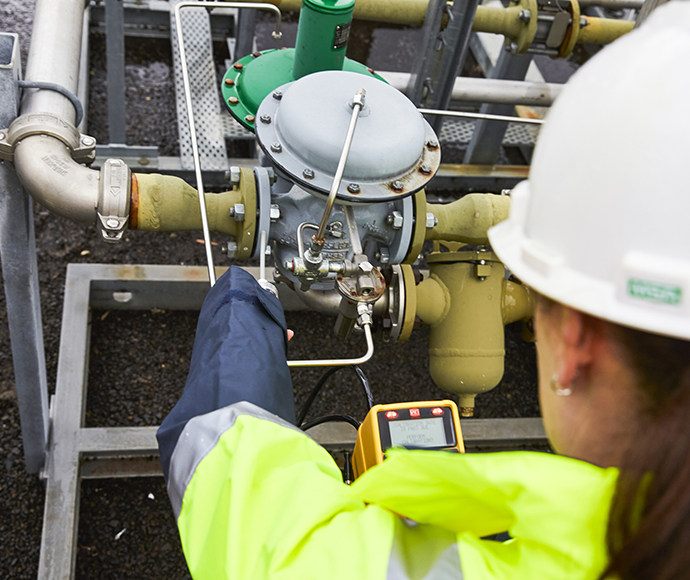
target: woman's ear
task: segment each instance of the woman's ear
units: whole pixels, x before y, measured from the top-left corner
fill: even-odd
[[[587,375],[595,355],[596,345],[598,341],[597,331],[598,321],[587,315],[560,304],[560,335],[561,340],[558,366],[557,370],[560,382],[565,386],[571,386],[578,376]]]

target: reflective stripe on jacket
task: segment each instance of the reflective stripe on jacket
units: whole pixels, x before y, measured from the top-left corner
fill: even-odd
[[[367,472],[350,487],[342,483],[342,474],[328,453],[308,436],[280,418],[244,401],[190,419],[181,433],[171,457],[168,484],[187,563],[195,580],[231,578],[247,580],[278,579],[464,579],[596,579],[606,563],[605,538],[608,513],[617,475],[616,469],[602,469],[583,462],[540,453],[516,452],[460,456],[441,452],[391,450],[384,464]],[[503,543],[480,538],[508,530],[512,539]]]

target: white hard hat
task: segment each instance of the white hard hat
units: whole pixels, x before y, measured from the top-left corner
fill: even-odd
[[[656,333],[690,340],[690,2],[672,2],[654,12],[643,26],[605,48],[570,79],[553,107],[541,131],[528,181],[522,182],[513,190],[510,218],[489,231],[489,239],[498,256],[517,277],[543,295],[597,317]]]

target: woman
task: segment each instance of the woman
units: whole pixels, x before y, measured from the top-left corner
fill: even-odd
[[[295,427],[291,383],[285,360],[287,333],[280,303],[242,270],[231,268],[209,293],[200,316],[188,382],[182,398],[158,431],[162,462],[187,561],[194,578],[289,579],[488,578],[678,578],[690,575],[690,436],[684,426],[690,413],[690,270],[689,185],[690,116],[686,102],[690,93],[690,75],[683,74],[690,57],[690,4],[673,2],[653,15],[643,27],[604,50],[571,79],[551,112],[540,137],[529,181],[514,189],[511,217],[491,231],[492,246],[512,271],[539,294],[534,320],[538,344],[540,396],[546,429],[555,449],[566,457],[524,452],[460,456],[440,452],[389,450],[386,461],[346,487],[330,455]],[[512,539],[501,544],[484,537],[508,530]]]

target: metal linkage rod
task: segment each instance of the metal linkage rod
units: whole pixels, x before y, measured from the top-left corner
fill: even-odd
[[[340,366],[357,365],[362,364],[370,360],[374,353],[374,345],[371,327],[371,322],[362,324],[365,335],[367,346],[367,351],[362,357],[349,359],[334,359],[312,360],[288,360],[287,363],[289,368],[300,367],[331,366]]]
[[[496,115],[469,112],[451,111],[419,108],[417,110],[422,114],[447,116],[456,117],[475,119],[512,122],[539,125],[544,123],[544,119],[534,119],[512,116]]]
[[[364,105],[366,91],[362,88],[356,92],[353,101],[353,110],[340,159],[336,171],[323,214],[317,233],[314,238],[316,242],[322,246],[325,232],[333,205],[334,205],[337,193],[340,186],[351,146],[359,114]],[[321,249],[319,246],[316,251],[312,244],[312,253],[318,255]]]
[[[185,97],[195,171],[205,246],[210,286],[214,285],[216,281],[214,268],[210,235],[201,168],[194,116],[190,82],[183,36],[183,31],[181,19],[181,9],[193,7],[218,8],[240,8],[272,11],[276,16],[276,28],[272,36],[277,39],[281,37],[281,14],[279,9],[270,4],[235,2],[223,2],[201,1],[198,2],[181,2],[175,6],[176,31],[179,42],[179,47]]]

